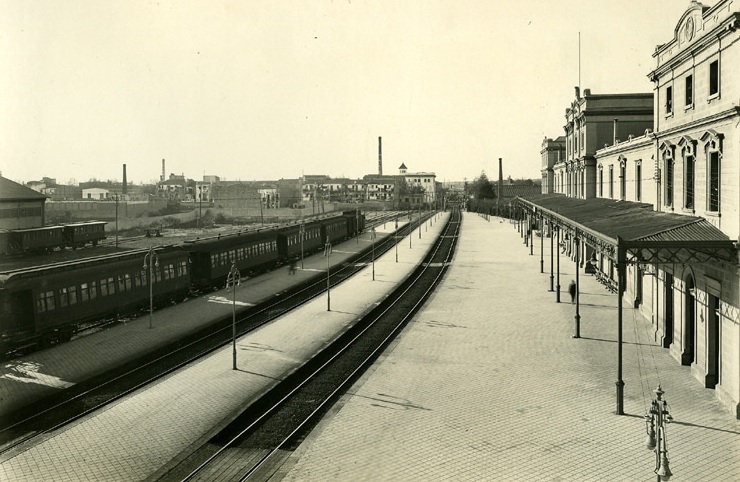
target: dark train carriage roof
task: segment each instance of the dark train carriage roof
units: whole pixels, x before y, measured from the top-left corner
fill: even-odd
[[[0,272],[0,288],[10,280],[21,278],[35,278],[65,272],[97,267],[104,267],[118,261],[127,261],[138,258],[143,266],[144,258],[150,249],[136,249],[124,252],[104,255],[62,262],[36,266]],[[165,245],[154,248],[155,253],[159,256],[166,256],[179,253],[185,256],[186,252],[176,245]]]
[[[49,226],[33,228],[19,229],[13,230],[10,232],[17,233],[35,232],[44,231],[61,230],[65,227],[61,225],[57,225],[53,226]]]
[[[65,224],[64,227],[77,227],[81,226],[100,225],[104,225],[108,224],[107,222],[103,221],[89,221],[85,222],[73,223]]]
[[[215,236],[201,239],[188,240],[184,241],[183,246],[189,251],[210,251],[222,248],[227,248],[249,244],[266,240],[271,240],[275,238],[276,234],[275,230],[267,230],[263,232],[249,232]]]

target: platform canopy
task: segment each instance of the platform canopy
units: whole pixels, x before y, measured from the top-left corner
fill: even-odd
[[[537,217],[541,217],[567,233],[582,239],[590,246],[618,263],[637,264],[651,264],[727,262],[734,264],[738,262],[738,244],[704,218],[657,211],[649,204],[601,198],[581,199],[559,194],[541,194],[515,198],[514,205]]]

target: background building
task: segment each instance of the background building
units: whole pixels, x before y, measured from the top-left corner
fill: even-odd
[[[27,187],[0,176],[0,229],[12,230],[15,229],[23,229],[41,227],[45,225],[45,212],[44,207],[48,197],[28,187]]]

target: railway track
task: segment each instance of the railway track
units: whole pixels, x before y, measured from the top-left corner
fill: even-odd
[[[458,212],[449,222],[422,265],[391,295],[329,347],[265,396],[205,444],[158,479],[164,481],[225,481],[268,480],[280,467],[290,453],[330,407],[373,362],[420,308],[441,281],[453,256],[461,220]]]
[[[223,346],[231,340],[232,319],[230,314],[205,325],[199,331],[131,361],[125,365],[67,389],[53,397],[38,401],[4,418],[0,426],[0,458],[10,454],[15,450],[41,439],[48,433],[84,416]],[[301,284],[288,289],[272,300],[252,307],[239,314],[236,325],[240,336],[280,316],[322,294],[326,288],[326,276],[321,274]],[[331,267],[330,283],[335,284],[354,274],[370,261],[372,253],[366,249],[340,266]],[[391,236],[375,243],[375,256],[393,248],[396,237]],[[398,235],[403,236],[417,227],[413,223],[403,227]]]

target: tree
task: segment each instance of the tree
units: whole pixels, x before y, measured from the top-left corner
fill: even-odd
[[[496,195],[493,183],[488,178],[483,170],[480,175],[481,176],[476,177],[469,186],[469,193],[476,199],[495,199]]]

